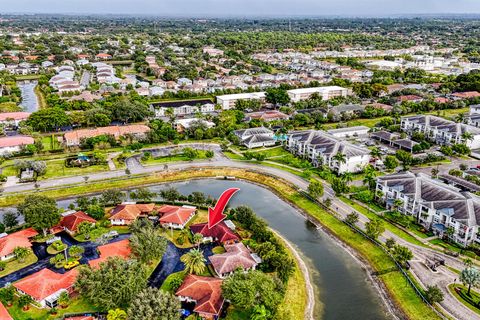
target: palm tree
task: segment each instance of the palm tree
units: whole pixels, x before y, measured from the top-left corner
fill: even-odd
[[[439,174],[439,170],[436,168],[432,168],[431,170],[431,174],[432,178],[437,178],[438,174]]]
[[[28,248],[24,247],[16,247],[13,252],[14,252],[14,254],[18,260],[18,261],[22,263],[24,262],[26,257],[30,254],[30,250]]]
[[[469,132],[465,132],[461,135],[462,139],[464,139],[466,141],[470,141],[474,139],[473,134]]]
[[[465,113],[459,113],[456,117],[456,119],[455,117],[456,122],[463,123],[465,120]]]
[[[375,158],[379,158],[381,157],[381,153],[378,147],[373,147],[370,152],[370,155]]]
[[[345,181],[346,183],[347,185],[348,183],[353,181],[353,174],[350,172],[344,172],[341,177],[341,179]]]
[[[368,186],[370,188],[368,189],[373,189],[375,187],[376,177],[376,172],[373,166],[369,165],[365,167],[364,172],[364,177],[363,181],[364,185]]]
[[[58,299],[58,303],[62,308],[66,308],[69,304],[70,302],[70,298],[67,292],[65,291],[63,291],[60,295]]]
[[[184,228],[179,231],[178,241],[179,240],[181,241],[179,242],[185,243],[185,241],[189,238],[190,232],[187,228]]]
[[[198,248],[203,239],[203,235],[199,233],[195,233],[192,239],[194,244],[195,243]]]
[[[107,320],[126,320],[127,318],[127,314],[124,310],[120,309],[116,308],[118,309],[110,310],[109,309],[107,316]]]
[[[182,256],[180,260],[185,264],[185,271],[189,273],[190,274],[197,274],[197,275],[201,274],[205,271],[206,265],[206,260],[204,256],[202,251],[197,248],[196,249],[192,249],[188,252]]]
[[[340,164],[342,163],[346,163],[346,158],[345,154],[337,152],[332,158],[332,159],[336,161]]]

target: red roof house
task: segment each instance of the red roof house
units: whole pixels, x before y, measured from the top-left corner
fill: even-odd
[[[154,208],[155,208],[155,204],[122,204],[115,207],[110,214],[110,220],[113,225],[129,225],[139,217],[143,215],[147,215],[153,212]]]
[[[402,95],[404,96],[400,96],[397,98],[398,102],[407,102],[405,101],[412,102],[419,102],[423,101],[423,98],[419,96],[415,95]]]
[[[73,286],[76,280],[78,274],[78,270],[74,269],[62,274],[54,272],[46,268],[41,270],[14,283],[13,284],[19,293],[29,295],[37,302],[44,306],[52,307],[56,306],[56,303],[61,292],[66,291],[69,293],[73,293]]]
[[[77,231],[78,225],[79,225],[83,222],[88,222],[94,225],[97,221],[85,213],[81,211],[77,211],[77,212],[70,214],[67,215],[63,217],[62,218],[59,224],[64,230],[71,234],[75,234]]]
[[[196,208],[189,206],[184,206],[162,205],[158,210],[158,212],[161,216],[159,220],[162,226],[168,228],[183,229],[186,225],[196,213]]]
[[[229,245],[225,245],[226,252],[221,254],[216,254],[209,257],[209,259],[215,271],[219,277],[223,278],[227,276],[232,273],[239,268],[240,268],[246,271],[251,270],[255,270],[257,264],[261,262],[259,257],[254,256],[250,251],[243,243],[239,242],[234,244]]]
[[[16,152],[20,151],[22,146],[24,146],[34,144],[34,140],[32,137],[26,136],[11,136],[7,137],[4,137],[0,138],[0,154]]]
[[[206,277],[193,275],[188,275],[180,287],[175,294],[182,301],[192,302],[195,303],[195,307],[193,311],[197,313],[202,317],[206,319],[213,319],[218,317],[224,304],[224,299],[222,296],[222,289],[221,291],[222,280],[210,277]]]
[[[460,99],[467,99],[471,98],[480,97],[480,93],[476,91],[469,91],[465,92],[457,92],[452,94],[453,97]]]
[[[64,139],[67,146],[75,146],[79,145],[82,139],[94,137],[102,135],[110,135],[118,139],[122,136],[129,134],[139,137],[142,137],[151,130],[148,126],[140,124],[131,124],[133,125],[117,126],[113,126],[101,127],[94,129],[83,129],[71,131],[64,134]]]
[[[96,259],[88,261],[89,265],[93,268],[98,267],[101,263],[106,261],[110,257],[119,257],[127,259],[131,256],[131,249],[129,245],[129,239],[125,239],[119,241],[100,246],[97,249],[99,252],[100,257]]]
[[[210,229],[208,227],[208,223],[202,223],[189,226],[192,233],[198,233],[202,234],[204,238],[203,241],[217,241],[223,244],[227,243],[228,244],[237,242],[239,239],[237,235],[222,221]]]
[[[13,319],[8,312],[4,305],[0,302],[0,320],[13,320]]]
[[[0,113],[0,122],[4,123],[8,123],[12,122],[16,124],[17,126],[20,121],[27,120],[31,113],[27,112],[2,112],[4,113]]]
[[[104,53],[100,53],[96,55],[96,59],[99,60],[107,60],[112,59],[112,56],[110,54]]]
[[[14,249],[18,247],[31,248],[32,245],[29,239],[39,234],[32,228],[28,228],[8,235],[0,238],[0,260],[6,260],[10,259],[14,257]]]
[[[247,120],[257,119],[260,120],[267,122],[277,120],[284,120],[289,118],[290,117],[286,114],[279,111],[274,110],[270,111],[263,111],[248,113],[246,116]]]

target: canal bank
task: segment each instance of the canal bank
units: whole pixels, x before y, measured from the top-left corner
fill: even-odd
[[[37,89],[38,81],[34,80],[26,80],[24,81],[17,81],[17,85],[21,92],[22,102],[19,104],[23,107],[23,111],[28,112],[34,112],[38,110],[40,106],[40,97],[37,96]]]
[[[193,179],[202,179],[220,176],[234,176],[260,184],[275,191],[282,199],[286,199],[299,207],[310,215],[320,220],[322,225],[345,243],[364,259],[378,274],[379,281],[383,282],[388,290],[390,300],[395,302],[410,319],[438,319],[431,309],[416,295],[412,288],[407,285],[402,275],[397,272],[386,272],[394,267],[393,261],[378,248],[360,235],[356,233],[342,222],[300,194],[295,186],[299,186],[304,189],[309,185],[304,180],[277,169],[262,168],[262,171],[275,171],[271,173],[266,173],[255,170],[247,170],[233,167],[228,168],[218,167],[185,168],[181,170],[170,170],[137,177],[133,176],[126,180],[111,180],[99,182],[79,183],[74,185],[64,186],[60,189],[36,192],[39,194],[43,194],[59,198],[68,196],[99,192],[103,190],[116,188],[122,190],[143,185],[153,185],[161,183],[171,183],[175,181]],[[18,203],[24,195],[12,196],[3,199],[4,204]],[[333,242],[329,240],[328,242],[344,253],[348,255],[345,251],[341,249]],[[351,302],[340,300],[345,302],[344,307],[350,308]],[[357,262],[350,257],[354,265],[361,269]],[[318,230],[315,225],[307,223],[314,230]],[[363,280],[367,280],[364,271],[362,271]],[[370,304],[366,303],[363,307],[370,308]],[[355,302],[359,297],[352,297]],[[204,182],[205,187],[210,182]],[[251,199],[256,199],[255,193]],[[360,297],[365,294],[362,290]],[[305,224],[305,217],[301,219]],[[373,294],[380,300],[376,293]],[[373,320],[379,318],[374,316]],[[298,211],[294,210],[298,216]],[[374,291],[370,284],[370,289]]]

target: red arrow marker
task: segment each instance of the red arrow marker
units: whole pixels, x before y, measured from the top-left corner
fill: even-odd
[[[237,188],[229,188],[222,193],[215,206],[213,209],[209,207],[208,210],[208,228],[210,229],[222,221],[227,217],[223,214],[223,212],[230,199],[233,195],[235,193],[241,189]]]

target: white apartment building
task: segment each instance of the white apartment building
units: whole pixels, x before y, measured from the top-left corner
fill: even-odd
[[[234,131],[234,134],[240,139],[240,143],[248,148],[254,148],[261,147],[272,146],[276,144],[276,140],[275,140],[273,131],[263,127],[256,128],[252,128],[239,130]]]
[[[415,116],[402,117],[401,122],[401,130],[410,133],[416,131],[423,132],[428,139],[440,145],[448,145],[461,143],[465,143],[469,148],[474,149],[480,148],[480,129],[473,126],[461,123],[457,123],[438,117],[430,115],[417,115]],[[472,139],[465,139],[463,135],[467,133],[472,134]]]
[[[418,222],[428,229],[432,229],[436,233],[443,236],[448,228],[452,228],[454,232],[450,239],[462,245],[466,246],[473,242],[480,242],[479,226],[480,218],[480,197],[467,192],[460,192],[460,190],[454,187],[433,179],[422,173],[415,174],[410,172],[404,172],[377,178],[376,192],[379,199],[386,204],[387,209],[393,208],[395,199],[402,200],[396,209],[402,213],[416,218]]]
[[[227,110],[233,108],[234,108],[235,104],[236,101],[241,100],[259,100],[262,102],[266,101],[265,100],[265,92],[255,92],[251,93],[247,93],[233,94],[217,96],[217,104],[218,104],[223,108],[221,109]]]
[[[480,127],[480,105],[471,105],[469,115],[467,120],[469,125],[477,127]]]
[[[326,165],[333,170],[339,173],[350,172],[360,172],[365,166],[369,164],[370,158],[370,152],[368,149],[356,146],[344,140],[335,137],[323,131],[308,130],[306,131],[300,131],[289,133],[287,140],[287,149],[295,155],[304,157],[310,160],[314,166]],[[345,158],[345,162],[339,161],[334,159],[336,154],[343,154]]]
[[[310,98],[314,93],[318,94],[324,100],[328,100],[332,98],[339,97],[346,97],[349,93],[349,89],[337,86],[326,86],[324,87],[303,88],[288,90],[287,92],[292,102],[296,102]]]

